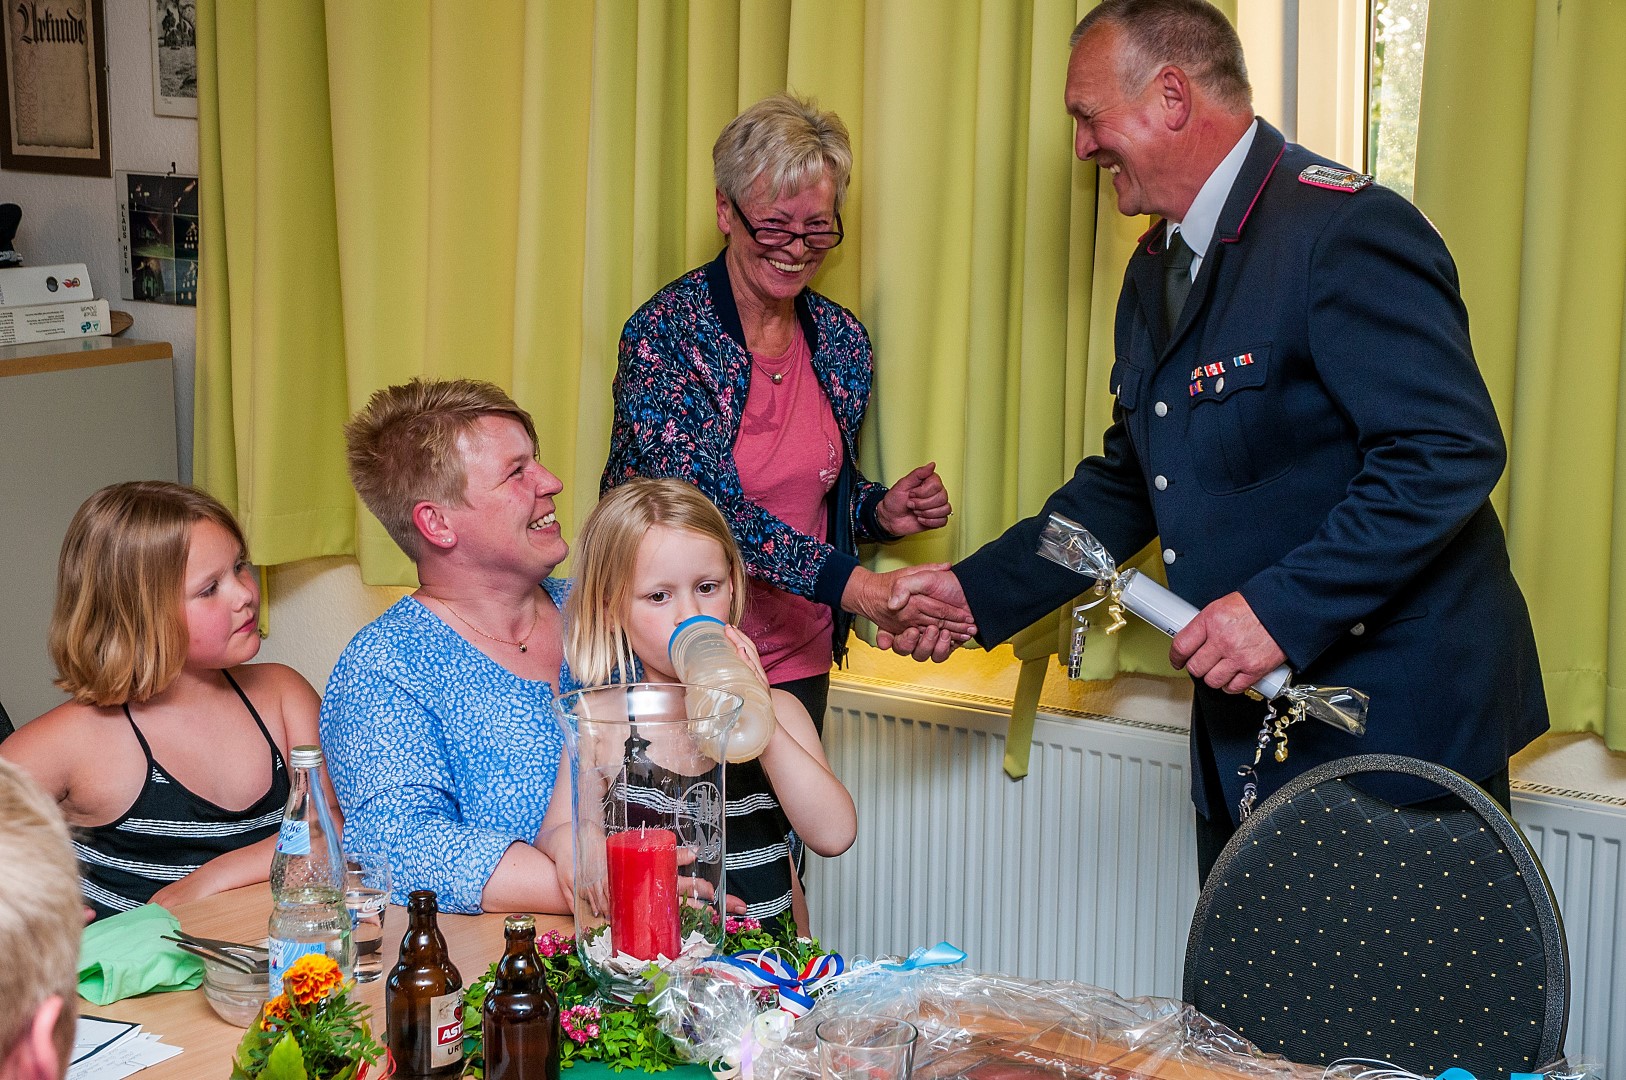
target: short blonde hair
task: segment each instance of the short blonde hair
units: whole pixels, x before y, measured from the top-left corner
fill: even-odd
[[[56,805],[18,766],[0,758],[0,865],[6,869],[7,885],[0,897],[0,1010],[0,1061],[5,1058],[32,1020],[41,1004],[54,994],[64,997],[64,1015],[72,1017],[76,998],[78,956],[83,924],[83,899],[68,830]]]
[[[834,183],[836,212],[843,207],[854,161],[847,128],[835,112],[821,111],[812,100],[782,92],[755,103],[728,123],[713,146],[715,186],[736,203],[746,200],[759,177],[767,177],[769,198],[777,199],[782,194],[799,192],[826,176]]]
[[[133,481],[102,488],[85,501],[70,523],[60,553],[56,599],[48,637],[48,652],[59,673],[55,683],[81,704],[107,706],[144,701],[167,688],[185,666],[189,637],[181,600],[193,525],[206,519],[220,525],[246,549],[243,533],[230,512],[217,499],[195,488],[163,481]]]
[[[453,507],[465,505],[467,478],[458,440],[472,432],[485,415],[509,416],[522,424],[536,451],[538,440],[532,416],[495,384],[475,379],[435,380],[416,378],[407,383],[379,389],[345,427],[349,476],[359,497],[404,552],[416,562],[421,552],[421,536],[413,520],[413,508],[423,500]]]
[[[744,613],[747,583],[743,559],[721,512],[696,488],[683,480],[638,478],[614,489],[600,500],[578,534],[575,583],[566,608],[565,658],[575,680],[584,687],[631,680],[635,661],[622,626],[639,549],[646,534],[654,525],[689,530],[713,539],[723,546],[733,592],[728,622],[737,624]]]

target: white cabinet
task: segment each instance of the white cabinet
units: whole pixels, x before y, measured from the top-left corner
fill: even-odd
[[[132,479],[177,479],[177,463],[172,352],[169,343],[101,337],[0,348],[0,699],[15,724],[21,724],[65,699],[51,683],[55,673],[46,653],[46,635],[53,603],[59,547],[72,515],[87,496],[104,485]]]

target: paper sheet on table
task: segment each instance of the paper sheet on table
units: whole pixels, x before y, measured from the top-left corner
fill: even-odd
[[[158,1035],[144,1032],[138,1024],[81,1015],[77,1022],[72,1061],[67,1074],[68,1080],[118,1080],[180,1053],[183,1048],[162,1044]]]

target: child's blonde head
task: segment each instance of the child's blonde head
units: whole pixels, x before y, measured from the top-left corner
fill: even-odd
[[[43,1002],[54,995],[62,996],[68,1023],[74,1012],[77,965],[83,921],[80,884],[67,827],[55,803],[17,766],[0,758],[0,863],[7,875],[7,887],[0,895],[0,1030],[0,1065],[24,1032]]]
[[[567,609],[566,660],[577,682],[589,686],[629,678],[634,669],[632,653],[622,626],[628,606],[634,570],[642,541],[653,526],[690,530],[715,540],[724,550],[732,592],[729,621],[737,625],[743,613],[746,595],[746,574],[742,557],[721,513],[698,489],[684,481],[673,479],[635,479],[611,491],[601,499],[578,533],[574,588]]]
[[[191,487],[160,481],[137,481],[113,485],[96,492],[80,507],[69,525],[60,556],[56,598],[47,647],[59,673],[55,683],[83,704],[105,706],[144,701],[168,687],[185,665],[189,634],[181,602],[193,524],[206,520],[217,523],[244,545],[243,533],[229,511],[212,496]]]

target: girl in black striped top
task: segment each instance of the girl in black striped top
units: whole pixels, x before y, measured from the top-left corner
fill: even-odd
[[[101,916],[151,901],[167,906],[266,879],[289,783],[284,761],[290,746],[318,742],[317,695],[299,674],[279,664],[247,664],[258,653],[259,588],[239,527],[222,504],[200,491],[172,483],[143,481],[115,485],[95,493],[77,512],[64,539],[49,645],[62,688],[74,698],[24,726],[0,746],[0,753],[25,768],[56,800],[75,832],[87,902]]]
[[[695,615],[709,615],[729,623],[726,633],[767,687],[754,644],[737,629],[746,596],[744,562],[720,511],[693,486],[676,479],[640,479],[618,487],[603,498],[584,524],[577,543],[577,577],[566,611],[566,660],[581,686],[633,680],[640,665],[644,681],[677,682],[667,644],[677,624]],[[789,912],[799,886],[789,852],[790,830],[813,852],[830,858],[848,849],[856,834],[856,814],[851,796],[829,767],[813,723],[797,699],[785,691],[772,690],[777,729],[758,760],[728,765],[725,780],[725,881],[728,894],[740,902],[729,910],[768,920]],[[572,865],[567,846],[554,857],[563,874]]]

